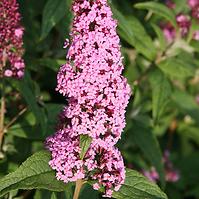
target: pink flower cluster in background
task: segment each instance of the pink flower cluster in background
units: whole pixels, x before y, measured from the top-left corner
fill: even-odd
[[[128,103],[131,91],[126,79],[121,75],[123,68],[119,42],[119,38],[116,32],[117,23],[112,17],[112,13],[110,8],[107,4],[107,0],[74,0],[72,8],[74,13],[74,17],[73,26],[71,34],[71,42],[66,59],[66,64],[61,67],[57,77],[58,82],[57,89],[67,100],[67,105],[62,112],[60,116],[60,120],[56,134],[47,139],[47,147],[52,153],[52,159],[49,165],[56,171],[56,175],[59,180],[63,180],[65,183],[82,179],[91,179],[97,181],[92,187],[97,190],[101,187],[105,188],[105,197],[111,197],[113,190],[118,191],[125,179],[125,170],[122,156],[118,149],[114,146],[118,141],[125,126],[125,109]],[[82,161],[79,156],[81,151],[80,144],[80,135],[86,135],[92,138],[92,142]],[[66,40],[64,48],[68,46],[70,42]]]
[[[178,171],[173,168],[173,165],[169,158],[170,154],[169,155],[169,151],[166,151],[164,152],[163,161],[165,169],[165,177],[167,182],[175,182],[179,180],[180,176]],[[158,173],[154,167],[152,167],[150,171],[143,171],[143,173],[149,180],[153,182],[157,182],[159,179],[159,175]]]
[[[23,47],[23,41],[22,39],[24,30],[22,26],[20,25],[20,21],[21,17],[19,12],[18,11],[18,3],[14,0],[0,0],[0,66],[1,72],[0,77],[6,76],[7,77],[12,77],[19,78],[23,77],[24,71],[24,61],[22,57],[24,51],[22,45]]]
[[[191,11],[191,14],[188,14],[180,13],[176,15],[176,21],[180,31],[182,37],[186,37],[188,35],[191,25],[191,20],[192,18],[199,22],[199,0],[188,0],[187,3]],[[161,24],[161,27],[164,33],[165,37],[169,43],[173,41],[175,39],[176,35],[176,31],[175,29],[170,22],[169,22]],[[175,7],[176,7],[174,2],[170,0],[168,0],[167,2],[166,0],[166,5],[171,9],[175,9]],[[193,39],[195,40],[199,40],[199,30],[197,30],[193,32]]]
[[[192,14],[192,17],[198,20],[199,20],[199,0],[188,0],[188,5],[190,6]]]

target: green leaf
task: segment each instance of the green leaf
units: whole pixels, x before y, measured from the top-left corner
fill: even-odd
[[[80,159],[83,159],[85,155],[89,148],[92,141],[92,138],[87,135],[80,135],[80,149],[81,147]]]
[[[55,130],[55,128],[58,122],[58,116],[63,108],[64,106],[64,104],[58,104],[49,103],[45,104],[45,107],[47,115],[47,128],[45,136],[47,136],[53,134]]]
[[[42,28],[41,39],[43,39],[47,36],[50,31],[61,19],[66,14],[67,8],[67,1],[65,0],[48,0],[45,6],[43,11],[42,24]]]
[[[177,13],[181,13],[186,11],[184,10],[187,10],[188,5],[187,4],[187,0],[175,0],[175,12]]]
[[[147,58],[151,60],[154,60],[156,56],[156,49],[154,45],[152,40],[141,23],[140,24],[139,20],[132,16],[130,17],[126,17],[122,15],[119,11],[114,8],[112,8],[115,18],[117,18],[118,22],[118,30],[121,37],[127,42],[135,48],[136,48],[137,51],[142,54]]]
[[[46,126],[45,115],[41,107],[39,107],[37,100],[35,96],[34,86],[30,76],[29,73],[26,72],[25,76],[24,77],[19,83],[19,88],[18,88],[24,98],[30,109],[34,114],[37,120],[38,124],[40,124],[42,132],[40,133],[44,134],[46,129]]]
[[[31,60],[29,64],[29,67],[31,70],[36,72],[42,68],[40,67],[45,67],[50,69],[55,72],[57,72],[59,70],[60,66],[66,63],[66,60],[50,58],[43,58],[39,59]]]
[[[24,116],[22,121],[13,125],[8,129],[8,133],[17,137],[33,140],[41,140],[41,141],[45,140],[46,136],[52,135],[55,131],[55,128],[57,124],[58,115],[62,109],[64,105],[60,104],[56,104],[46,103],[45,106],[47,121],[47,125],[46,129],[45,134],[42,134],[40,131],[40,126],[35,123],[35,118],[32,112],[28,113]]]
[[[88,183],[84,185],[80,194],[80,199],[88,199],[88,195],[90,199],[97,199],[101,198],[100,195],[100,193],[92,188],[90,184],[88,184]]]
[[[43,198],[47,199],[51,199],[52,192],[47,190],[41,190],[37,189],[34,195],[34,199],[45,199]]]
[[[53,192],[51,195],[51,199],[57,199],[57,197],[55,193]]]
[[[181,135],[186,137],[190,140],[192,140],[194,142],[199,146],[199,128],[183,123],[179,125],[178,130],[179,135]]]
[[[67,190],[67,185],[61,181],[58,181],[55,177],[55,173],[50,167],[48,163],[49,162],[51,157],[49,152],[45,151],[41,151],[41,152],[36,153],[30,157],[15,171],[0,179],[0,197],[4,195],[13,190],[22,189],[45,189],[53,191],[62,191]]]
[[[184,40],[180,38],[176,38],[174,43],[167,49],[166,55],[167,59],[169,57],[175,57],[175,55],[177,59],[177,57],[182,60],[184,61],[182,62],[186,61],[186,63],[191,64],[195,63],[194,62],[193,60],[187,60],[187,57],[191,57],[191,56],[193,57],[194,48],[190,45],[189,44],[189,43]],[[194,66],[193,64],[192,66]]]
[[[161,183],[164,188],[165,183],[164,176],[164,169],[162,161],[162,155],[160,147],[157,139],[154,135],[152,131],[152,128],[146,124],[142,120],[142,118],[138,118],[137,116],[136,120],[133,120],[133,126],[131,130],[132,134],[131,132],[132,139],[137,146],[139,147],[146,157],[156,169],[159,174]]]
[[[196,196],[193,198],[199,198],[199,185],[197,185],[195,186],[189,190],[188,191],[186,194],[186,196],[191,196],[189,197],[193,196],[191,197]]]
[[[158,40],[160,45],[160,49],[163,51],[166,49],[167,45],[167,43],[164,35],[162,31],[159,26],[158,26],[155,24],[151,24],[158,38]]]
[[[171,9],[170,9],[166,6],[160,3],[150,1],[150,2],[139,3],[135,4],[135,7],[139,9],[146,9],[151,11],[164,18],[170,22],[171,22],[174,27],[177,27],[175,16]]]
[[[42,138],[42,140],[46,137],[43,137],[40,131],[40,127],[37,123],[36,125],[36,119],[35,115],[31,112],[26,112],[23,117],[22,117],[20,122],[18,122],[11,126],[8,130],[9,135],[10,135],[22,138],[28,139],[41,140]]]
[[[183,113],[188,114],[195,120],[197,125],[199,124],[199,107],[195,100],[192,96],[185,92],[179,90],[175,90],[172,95],[172,98],[174,101],[178,106]]]
[[[45,138],[40,132],[40,127],[37,125],[32,126],[25,122],[21,123],[18,123],[14,124],[10,129],[9,127],[8,133],[11,135],[22,138],[33,140],[42,140],[42,142]]]
[[[39,65],[42,65],[51,69],[56,72],[57,72],[61,65],[65,64],[66,62],[65,60],[57,59],[58,60],[54,59],[46,58],[41,58],[43,59],[39,59],[38,62]]]
[[[126,176],[125,183],[124,183],[119,191],[113,193],[113,197],[117,199],[167,199],[167,197],[165,193],[163,193],[157,185],[151,182],[142,175],[136,171],[128,169],[126,171]]]
[[[199,174],[198,170],[199,166],[199,152],[197,151],[191,153],[187,156],[183,157],[180,159],[178,161],[176,166],[179,168],[181,176],[181,180],[184,182],[186,187],[190,187],[191,189],[194,185],[198,185],[199,179]]]
[[[185,78],[194,76],[194,70],[191,64],[181,58],[177,58],[171,57],[172,58],[167,58],[167,59],[159,63],[158,66],[164,73],[172,77],[181,78]]]
[[[73,198],[74,190],[74,186],[71,182],[70,186],[68,186],[67,191],[63,192],[57,192],[56,195],[58,199],[72,199]]]
[[[155,123],[158,122],[158,121],[166,106],[169,100],[169,98],[171,94],[171,86],[168,79],[167,78],[160,70],[157,69],[150,73],[150,81],[152,89],[152,108],[153,118]]]

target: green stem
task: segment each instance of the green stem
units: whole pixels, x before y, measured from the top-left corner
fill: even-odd
[[[147,15],[145,17],[145,21],[148,21],[152,16],[153,15],[153,11],[149,10],[151,11],[148,11]]]
[[[4,133],[8,132],[7,131],[12,125],[13,124],[17,121],[17,119],[27,111],[27,107],[23,108],[10,122],[4,127]]]
[[[3,140],[4,134],[4,127],[5,111],[6,107],[5,98],[5,91],[4,93],[5,88],[5,84],[3,76],[4,74],[4,68],[6,65],[6,55],[3,51],[3,61],[2,72],[1,70],[2,74],[1,87],[1,101],[0,116],[0,151],[1,153]]]
[[[0,122],[0,151],[1,151],[3,139],[4,133],[4,122],[5,108],[5,98],[6,97],[2,96],[1,101],[1,107]]]
[[[84,183],[84,181],[82,180],[77,180],[76,183],[76,185],[74,194],[73,199],[78,199],[79,197],[80,192],[82,187]]]

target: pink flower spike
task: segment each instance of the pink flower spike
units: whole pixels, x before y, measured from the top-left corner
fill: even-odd
[[[104,196],[111,197],[113,190],[118,191],[125,179],[125,171],[123,159],[118,149],[114,146],[118,141],[125,126],[125,109],[131,94],[131,89],[126,80],[122,75],[123,67],[119,41],[120,41],[116,31],[117,22],[112,17],[112,12],[106,0],[97,0],[93,1],[87,0],[74,0],[72,6],[74,14],[73,26],[70,35],[70,45],[66,57],[66,63],[61,67],[57,76],[57,86],[56,90],[66,97],[67,105],[61,113],[59,123],[55,134],[47,139],[46,145],[52,154],[52,158],[49,164],[56,172],[57,178],[65,182],[72,182],[77,180],[87,178],[97,182],[93,186],[94,189],[104,188],[105,192]],[[83,159],[80,159],[80,135],[86,135],[93,139],[91,144]],[[69,40],[66,40],[64,47],[69,46]]]
[[[18,8],[19,6],[17,2],[12,0],[1,0],[0,7],[0,42],[1,46],[0,51],[0,67],[3,67],[4,74],[0,74],[0,79],[2,75],[8,77],[18,78],[18,79],[23,77],[24,73],[24,68],[25,68],[23,59],[22,58],[24,50],[23,47],[23,42],[22,38],[24,30],[24,29],[20,24],[21,17],[19,11],[18,13]],[[4,63],[6,59],[6,66],[4,66]]]

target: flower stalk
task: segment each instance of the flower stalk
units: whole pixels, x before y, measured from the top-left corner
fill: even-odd
[[[5,88],[4,83],[5,85],[4,78],[2,78],[1,83],[1,102],[0,117],[0,150],[1,152],[3,139],[4,133],[4,125],[5,111],[6,107],[5,98]],[[5,53],[3,53],[4,55],[2,61],[3,65],[2,63],[2,72],[4,72],[4,68],[6,65],[6,58]]]
[[[82,180],[80,179],[76,181],[76,185],[74,194],[73,199],[78,199],[80,194],[81,189],[83,185],[85,182]]]
[[[1,100],[1,107],[0,122],[0,151],[1,151],[3,139],[4,133],[4,123],[5,109],[5,97],[6,96],[2,95]]]

